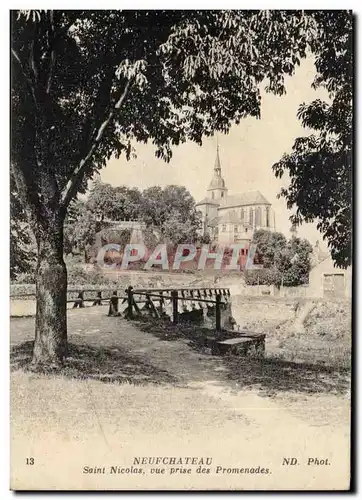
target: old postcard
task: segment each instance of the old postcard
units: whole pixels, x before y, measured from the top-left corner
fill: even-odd
[[[10,12],[11,46],[10,270],[11,284],[11,481],[11,490],[349,490],[351,483],[351,427],[352,189],[353,15],[351,11],[207,10],[15,10]]]

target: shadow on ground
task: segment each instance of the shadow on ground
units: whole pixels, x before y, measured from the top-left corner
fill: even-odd
[[[273,355],[270,355],[261,359],[257,358],[238,356],[224,356],[222,360],[227,371],[227,378],[238,383],[239,388],[258,390],[261,395],[273,396],[281,392],[318,393],[325,393],[344,394],[350,389],[350,370],[338,364],[332,364],[328,365],[321,360],[312,363],[307,359],[296,362]],[[144,322],[138,321],[138,326],[141,330],[152,334],[160,339],[173,341],[181,339],[187,340],[190,347],[200,352],[205,352],[206,339],[215,334],[208,329],[189,324],[179,325],[166,324],[156,320]],[[294,355],[294,351],[285,350],[285,356]],[[300,356],[304,355],[301,349]]]
[[[82,344],[76,344],[68,343],[69,355],[63,367],[50,373],[62,375],[69,378],[82,379],[90,379],[108,383],[113,382],[128,382],[133,384],[154,383],[158,384],[173,383],[177,381],[175,377],[169,374],[166,370],[162,370],[148,363],[146,363],[137,357],[133,357],[123,350],[118,347],[98,347]],[[11,369],[18,369],[31,370],[30,366],[33,348],[33,341],[27,341],[12,348],[10,355]]]
[[[350,375],[348,369],[341,369],[337,370],[333,367],[304,363],[297,363],[275,358],[254,359],[250,358],[234,357],[230,357],[225,360],[229,367],[229,379],[236,381],[243,388],[253,389],[259,388],[260,392],[266,395],[271,396],[281,392],[300,392],[313,394],[314,393],[327,393],[342,394],[349,390],[350,386]]]

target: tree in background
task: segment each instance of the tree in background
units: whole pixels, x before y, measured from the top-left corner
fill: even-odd
[[[96,233],[100,231],[102,226],[101,222],[98,219],[96,213],[89,209],[86,202],[75,200],[69,207],[67,216],[65,220],[64,229],[64,254],[84,253],[86,261],[86,249],[93,243]]]
[[[258,257],[262,263],[265,268],[269,268],[273,267],[276,259],[276,255],[277,255],[286,247],[287,241],[286,237],[281,233],[277,232],[273,232],[266,230],[259,230],[254,232],[253,238],[253,242],[256,246]]]
[[[10,231],[10,279],[13,280],[17,278],[20,273],[33,273],[35,269],[35,263],[36,251],[34,242],[31,237],[31,232],[22,206],[12,177],[10,179],[10,202],[11,208]]]
[[[140,218],[141,209],[142,201],[141,203],[142,196],[140,191],[136,188],[130,188],[123,186],[114,187],[109,184],[98,182],[92,188],[86,204],[88,209],[96,215],[99,220],[107,219],[112,220],[121,220],[125,221],[136,220]]]
[[[144,190],[142,194],[142,208],[140,214],[141,220],[145,222],[147,226],[151,226],[160,233],[161,237],[169,243],[175,244],[195,241],[197,237],[197,231],[201,225],[201,218],[196,209],[195,200],[186,188],[182,186],[170,185],[162,189],[160,186],[154,186]]]
[[[309,13],[280,11],[144,11],[71,11],[11,11],[11,50],[12,58],[11,101],[11,167],[23,209],[37,241],[36,319],[33,365],[59,365],[67,354],[66,294],[67,288],[67,273],[63,258],[64,222],[69,204],[79,192],[85,192],[88,180],[113,156],[118,157],[123,154],[130,158],[134,141],[153,142],[157,156],[169,161],[173,147],[189,139],[202,145],[202,137],[211,135],[216,131],[227,132],[231,125],[248,116],[260,117],[260,83],[264,81],[268,90],[281,95],[284,91],[284,74],[292,75],[296,64],[305,56],[311,25],[314,21]]]
[[[298,116],[304,126],[314,130],[313,134],[295,139],[291,154],[286,154],[273,167],[276,177],[282,177],[285,172],[290,176],[290,187],[281,189],[281,194],[287,201],[288,208],[296,207],[296,213],[291,218],[292,222],[297,225],[303,222],[317,221],[317,226],[327,240],[333,260],[338,267],[346,268],[351,262],[352,232],[352,149],[353,105],[353,20],[352,13],[347,11],[320,11],[312,14],[316,22],[316,33],[310,40],[310,47],[316,58],[315,64],[317,72],[313,84],[314,88],[323,87],[328,90],[330,103],[318,99],[308,104],[303,103],[298,110]]]
[[[194,242],[197,238],[197,230],[199,226],[194,223],[190,220],[186,220],[184,221],[179,217],[179,213],[172,209],[169,216],[162,226],[161,231],[162,236],[166,242],[172,245],[176,245],[180,243],[190,243]]]
[[[309,273],[311,269],[311,261],[312,245],[305,239],[301,239],[297,237],[292,237],[287,243],[285,248],[275,255],[275,266],[281,274],[284,286],[294,286],[306,284],[309,282]]]
[[[115,229],[107,233],[107,220],[118,221],[139,221],[145,223],[151,232],[147,235],[154,234],[155,244],[163,242],[174,245],[187,242],[194,242],[197,238],[197,232],[201,224],[201,218],[196,209],[195,201],[189,192],[185,187],[171,185],[164,188],[154,186],[141,192],[137,189],[123,186],[115,187],[98,181],[85,201],[76,201],[71,203],[65,223],[65,233],[64,250],[65,254],[80,252],[85,252],[86,248],[95,242],[97,232],[102,231],[104,241],[116,243]]]
[[[288,241],[282,233],[275,232],[271,232],[267,230],[259,230],[254,233],[253,241],[257,246],[258,260],[263,265],[263,269],[249,270],[245,271],[245,277],[246,283],[250,285],[261,284],[281,286],[281,284],[288,286],[296,286],[308,283],[311,266],[311,261],[312,245],[305,239],[301,239],[294,236]]]

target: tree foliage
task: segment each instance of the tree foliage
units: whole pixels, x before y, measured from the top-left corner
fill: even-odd
[[[35,246],[31,236],[31,232],[22,206],[20,202],[18,193],[15,187],[12,177],[10,179],[10,204],[11,208],[10,229],[10,279],[13,280],[17,278],[20,273],[30,273],[34,271],[35,265]]]
[[[170,185],[163,188],[156,186],[145,189],[142,194],[142,206],[140,216],[141,220],[145,222],[147,226],[150,226],[158,230],[167,243],[171,243],[175,244],[195,241],[197,237],[197,231],[201,225],[201,218],[199,213],[197,212],[194,199],[186,188],[182,186]]]
[[[95,213],[88,208],[87,203],[77,200],[70,205],[64,226],[64,254],[73,254],[77,252],[81,252],[85,253],[87,247],[93,243],[96,233],[100,230],[102,226]]]
[[[171,185],[164,188],[154,186],[146,189],[142,192],[135,188],[129,188],[125,186],[114,187],[107,183],[95,182],[86,201],[76,201],[71,203],[65,223],[65,231],[64,250],[66,254],[70,253],[83,252],[94,243],[98,232],[102,231],[102,241],[118,243],[114,228],[110,233],[107,229],[109,223],[120,221],[138,221],[144,223],[149,229],[148,235],[155,234],[151,239],[155,244],[162,242],[169,244],[175,244],[195,241],[201,224],[200,214],[197,212],[194,199],[185,187]]]
[[[281,178],[286,171],[290,177],[290,186],[281,190],[281,194],[287,201],[288,208],[296,207],[296,212],[291,219],[294,224],[317,221],[317,226],[327,240],[334,260],[337,266],[346,268],[351,262],[352,226],[352,137],[353,115],[353,20],[351,12],[345,11],[313,12],[317,33],[308,43],[315,56],[316,75],[312,86],[326,88],[329,94],[330,103],[318,99],[308,104],[303,103],[298,110],[298,117],[304,126],[314,131],[309,136],[296,138],[291,154],[286,154],[273,167],[276,176]]]
[[[91,211],[99,220],[109,219],[110,220],[121,220],[126,221],[139,220],[142,203],[142,196],[140,191],[136,188],[131,188],[124,186],[119,186],[115,187],[105,183],[100,182],[93,185],[86,203],[87,209]]]
[[[172,146],[190,139],[201,144],[203,135],[211,135],[216,129],[225,131],[244,116],[260,116],[260,83],[265,80],[269,91],[284,93],[284,74],[292,74],[295,66],[305,54],[310,19],[299,11],[292,15],[283,11],[37,11],[34,15],[12,12],[13,87],[12,92],[12,156],[15,169],[20,171],[27,202],[39,203],[37,193],[44,188],[41,174],[45,169],[49,178],[47,189],[52,188],[52,195],[64,209],[77,192],[86,188],[86,181],[114,155],[132,155],[131,140],[154,143],[157,156],[170,160]],[[25,189],[32,184],[33,196]]]
[[[311,261],[312,245],[305,239],[301,239],[294,236],[288,241],[282,233],[259,230],[254,233],[253,241],[257,246],[258,261],[263,265],[263,269],[251,270],[245,272],[246,283],[250,285],[263,284],[280,286],[282,284],[285,286],[296,286],[308,283],[311,266]]]

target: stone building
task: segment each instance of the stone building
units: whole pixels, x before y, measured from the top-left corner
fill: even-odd
[[[207,190],[207,194],[205,198],[196,204],[198,210],[202,213],[203,219],[202,235],[209,234],[211,240],[217,243],[225,245],[233,243],[249,243],[255,230],[262,229],[275,230],[275,215],[270,203],[263,195],[260,191],[250,191],[237,194],[229,194],[225,181],[221,174],[221,166],[219,152],[218,146],[217,150],[213,176]]]
[[[321,252],[317,241],[317,243],[313,250],[312,259],[312,268],[309,275],[309,284],[307,292],[307,296],[313,298],[321,298],[334,299],[351,298],[352,294],[352,265],[345,269],[336,268],[329,252]]]

